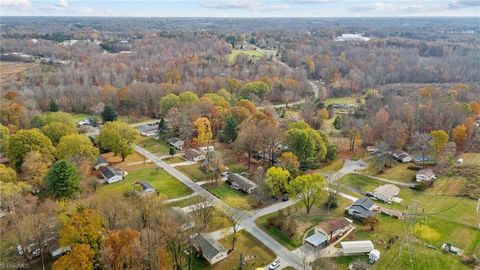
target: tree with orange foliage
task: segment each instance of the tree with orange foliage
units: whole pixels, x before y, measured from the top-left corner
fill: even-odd
[[[196,120],[195,120],[194,124],[197,134],[198,135],[194,138],[194,142],[199,145],[205,144],[209,142],[212,138],[213,135],[211,129],[211,124],[208,118],[204,117],[201,117]]]
[[[141,247],[140,238],[140,232],[134,230],[127,229],[123,230],[118,230],[110,231],[103,242],[102,249],[102,260],[104,269],[120,270],[125,268],[130,269],[141,269],[142,267]]]
[[[85,244],[75,244],[70,252],[63,256],[58,259],[52,266],[52,270],[93,270],[94,254],[95,254],[93,250],[89,245]]]
[[[455,142],[456,144],[459,148],[463,148],[464,145],[468,138],[467,129],[465,125],[463,124],[456,126],[452,131],[452,138]]]
[[[475,101],[474,101],[470,103],[470,110],[472,111],[473,115],[478,116],[480,116],[480,103]]]

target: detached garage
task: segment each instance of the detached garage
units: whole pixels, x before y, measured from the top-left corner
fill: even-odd
[[[374,246],[372,242],[370,240],[367,240],[363,241],[350,241],[340,242],[341,248],[342,246],[342,251],[344,255],[366,254],[374,250]]]

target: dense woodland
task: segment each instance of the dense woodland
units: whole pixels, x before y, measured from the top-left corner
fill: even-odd
[[[472,166],[462,171],[453,167],[459,154],[480,152],[480,50],[478,36],[479,26],[475,19],[309,19],[248,19],[24,18],[6,17],[0,30],[0,53],[22,67],[14,72],[1,71],[0,154],[6,164],[0,164],[1,232],[5,236],[1,241],[2,265],[21,263],[56,269],[184,269],[191,266],[195,252],[189,237],[192,231],[185,231],[164,201],[165,197],[141,197],[131,190],[109,196],[99,195],[100,185],[91,168],[99,154],[110,153],[123,162],[135,154],[134,147],[141,140],[137,129],[126,123],[149,119],[158,119],[158,145],[173,136],[185,141],[185,148],[212,145],[224,147],[210,157],[202,169],[210,186],[217,187],[227,166],[240,166],[260,187],[260,192],[252,195],[252,206],[260,208],[283,196],[300,197],[307,216],[320,200],[327,199],[326,208],[337,207],[337,193],[329,192],[326,198],[319,196],[328,183],[317,170],[329,165],[339,157],[356,159],[364,158],[366,146],[376,146],[381,154],[373,156],[371,164],[379,174],[392,167],[391,151],[404,150],[416,155],[433,157],[429,165],[438,172],[466,178],[458,196],[476,199],[480,197],[479,166]],[[72,115],[80,113],[103,119],[94,137],[76,123]],[[208,227],[213,211],[208,208],[195,210],[196,227],[193,232],[200,233]],[[371,40],[338,42],[334,38],[344,33],[360,33]],[[52,246],[70,246],[71,250],[54,262],[49,255]],[[241,217],[237,212],[226,212],[228,226],[239,227]],[[297,224],[290,219],[288,224],[280,222],[279,230],[294,230]],[[170,146],[165,154],[174,158],[176,150]],[[165,173],[151,166],[151,175]],[[354,101],[344,104],[336,98],[348,98]],[[235,250],[235,230],[229,251]],[[340,104],[349,110],[339,110]]]

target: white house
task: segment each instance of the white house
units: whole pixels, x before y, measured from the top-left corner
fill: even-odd
[[[103,166],[105,167],[100,167],[100,172],[105,182],[110,184],[113,183],[123,180],[123,175],[122,171],[110,166]]]
[[[345,234],[346,233],[351,229],[354,228],[352,221],[344,217],[340,218],[339,218],[319,223],[315,228],[315,232],[324,235],[327,241],[327,243],[330,243],[334,241]]]
[[[400,189],[396,186],[392,184],[386,184],[376,188],[373,193],[373,197],[377,198],[377,199],[387,203],[391,203],[392,200],[397,196],[400,191]]]
[[[247,178],[239,174],[235,173],[229,173],[227,181],[231,184],[232,188],[240,189],[246,193],[250,194],[255,190],[257,189],[258,185]]]
[[[200,147],[197,149],[201,151],[205,154],[212,152],[216,151],[215,150],[213,145],[211,145],[207,146]]]
[[[192,161],[199,162],[206,159],[204,152],[203,152],[200,150],[194,148],[190,148],[185,151],[185,158]]]
[[[168,144],[172,146],[181,151],[183,150],[184,141],[176,137],[171,137],[173,138],[169,138],[166,140]]]
[[[417,182],[430,181],[436,179],[435,173],[434,173],[432,169],[424,169],[417,171],[416,176],[416,180]]]
[[[371,240],[363,240],[361,241],[344,241],[340,242],[341,248],[342,246],[342,253],[345,255],[367,254],[373,250],[374,250],[374,246]]]
[[[212,265],[222,260],[226,259],[228,255],[227,250],[220,243],[207,233],[194,234],[196,235],[191,236],[191,240],[193,245],[202,256]]]
[[[398,161],[404,163],[410,162],[414,159],[413,158],[411,155],[406,152],[402,151],[394,151],[392,154],[393,157]]]

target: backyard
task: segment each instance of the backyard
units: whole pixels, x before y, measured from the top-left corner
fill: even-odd
[[[153,137],[141,137],[137,142],[138,145],[146,149],[146,150],[155,154],[168,155],[169,153],[169,149],[170,147],[162,140],[157,139]]]
[[[228,201],[243,201],[242,205],[250,205],[251,207],[251,197],[241,191],[231,188],[229,184],[225,183],[223,183],[218,185],[218,187],[212,187],[207,190],[220,199],[228,203],[230,202]]]
[[[177,166],[176,168],[188,176],[194,181],[207,181],[208,179],[208,175],[201,169],[201,165],[198,163],[194,163],[196,164],[181,166]]]

